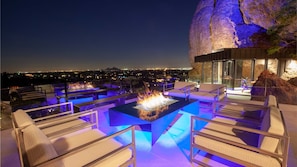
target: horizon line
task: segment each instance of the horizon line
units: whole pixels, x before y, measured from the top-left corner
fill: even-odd
[[[40,71],[25,71],[9,72],[0,72],[3,73],[41,73],[58,72],[75,72],[92,71],[105,71],[109,69],[116,68],[123,71],[128,70],[177,70],[175,69],[182,70],[190,70],[194,68],[190,67],[159,67],[143,68],[125,68],[109,67],[111,68],[99,69],[94,69],[78,70],[56,70]]]

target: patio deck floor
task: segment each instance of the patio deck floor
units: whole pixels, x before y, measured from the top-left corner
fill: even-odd
[[[136,151],[137,167],[149,167],[151,166],[156,167],[187,167],[196,166],[198,165],[193,165],[189,162],[190,140],[190,118],[191,114],[180,109],[178,116],[169,127],[162,135],[152,147],[149,132],[145,132],[136,127]],[[20,166],[16,145],[11,135],[10,119],[9,114],[9,107],[6,106],[5,113],[1,115],[1,166],[6,167],[16,167]],[[297,105],[279,104],[280,108],[283,112],[287,128],[290,138],[289,158],[288,167],[292,167],[297,166]],[[99,115],[99,129],[105,132],[111,133],[124,127],[110,127],[108,121],[108,109],[114,105],[112,104],[97,108]],[[209,117],[210,115],[209,111],[200,108],[199,115],[205,117]],[[232,166],[228,162],[224,164],[221,163],[211,162],[215,166]],[[244,102],[254,104],[263,104],[263,102],[256,101],[244,100]],[[230,96],[228,100],[233,101],[236,99],[240,99],[233,96]],[[49,98],[49,103],[55,103],[53,98]],[[136,100],[137,99],[132,99],[127,102]],[[204,158],[205,160],[209,160],[208,158]]]

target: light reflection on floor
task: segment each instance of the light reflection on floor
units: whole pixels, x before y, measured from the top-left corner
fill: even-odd
[[[189,125],[191,113],[189,114],[185,112],[180,111],[179,114],[181,115],[177,121],[163,133],[157,141],[156,144],[166,148],[172,147],[176,147],[176,144],[179,143],[187,138],[190,134],[190,123]],[[151,150],[152,146],[151,145],[151,140],[152,140],[151,136],[151,132],[146,131],[142,131],[140,128],[136,127],[135,135],[136,139],[136,144],[137,150]],[[126,133],[123,137],[122,135],[122,140],[130,141],[131,138],[129,133]],[[115,129],[120,130],[129,126],[117,126]]]
[[[179,110],[177,117],[169,126],[152,147],[151,142],[151,132],[146,131],[142,131],[137,125],[136,127],[135,136],[135,140],[137,156],[137,166],[146,166],[148,162],[155,165],[160,166],[166,166],[170,164],[174,166],[191,166],[189,161],[190,139],[190,121],[192,114]],[[108,108],[101,108],[98,110],[99,116],[99,129],[103,131],[108,134],[118,131],[129,126],[109,126],[109,121]],[[117,138],[118,142],[126,143],[131,141],[131,133],[126,133]],[[179,157],[178,164],[171,159],[175,157]],[[205,113],[204,116],[206,117],[210,117],[211,113]],[[193,105],[193,110],[197,110],[197,105]]]
[[[68,101],[73,103],[74,105],[77,104],[88,102],[89,102],[93,101],[93,97],[88,97],[84,98],[80,98],[74,99],[69,99]],[[98,95],[98,99],[106,97],[106,95]],[[61,103],[65,102],[65,98],[61,98],[60,100],[60,104]]]
[[[210,119],[212,115],[210,111],[206,110],[199,109],[199,105],[196,103],[183,107],[184,111],[179,109],[178,114],[168,127],[159,138],[153,146],[151,143],[152,141],[151,132],[146,131],[142,131],[140,127],[136,125],[135,136],[136,151],[137,161],[137,166],[140,167],[154,166],[158,167],[177,166],[184,166],[182,167],[192,166],[189,159],[190,151],[190,133],[191,119],[192,113],[197,114],[201,117]],[[113,104],[105,106],[98,107],[99,129],[107,134],[111,134],[118,131],[128,127],[130,125],[120,126],[109,126],[109,118],[108,109],[113,106]],[[131,142],[131,131],[123,134],[115,139],[123,144]],[[77,104],[85,102],[92,101],[92,98],[79,98],[77,99],[71,99],[73,104]],[[205,126],[206,122],[199,122],[195,125],[195,129],[199,129]],[[223,160],[219,158],[220,163],[218,163],[222,165],[221,163],[230,165],[228,161]],[[103,98],[105,96],[100,94],[99,98]],[[219,159],[212,156],[211,159]],[[238,165],[230,163],[236,167]],[[203,152],[200,153],[203,155]]]

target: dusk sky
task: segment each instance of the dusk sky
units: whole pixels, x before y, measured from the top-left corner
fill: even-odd
[[[189,45],[189,30],[194,13],[199,0],[88,0],[1,0],[1,14],[1,72],[14,72],[60,70],[89,70],[104,69],[108,67],[129,68],[172,67],[190,67],[188,55]]]

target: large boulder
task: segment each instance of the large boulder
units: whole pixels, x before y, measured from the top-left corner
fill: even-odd
[[[267,70],[265,70],[259,75],[258,79],[253,85],[251,92],[251,100],[257,100],[264,101],[266,95],[272,95],[276,96],[279,103],[293,104],[297,104],[297,86],[295,86],[287,81],[282,79],[275,74]]]
[[[297,77],[293,78],[292,78],[288,80],[288,84],[289,83],[297,87]]]
[[[204,55],[223,48],[234,48],[257,47],[265,47],[269,44],[263,36],[266,33],[267,29],[275,24],[275,13],[279,11],[281,7],[287,0],[257,0],[259,1],[250,0],[200,0],[193,17],[189,35],[189,43],[190,47],[189,52],[189,56],[192,67],[196,67],[194,61],[195,56]]]

